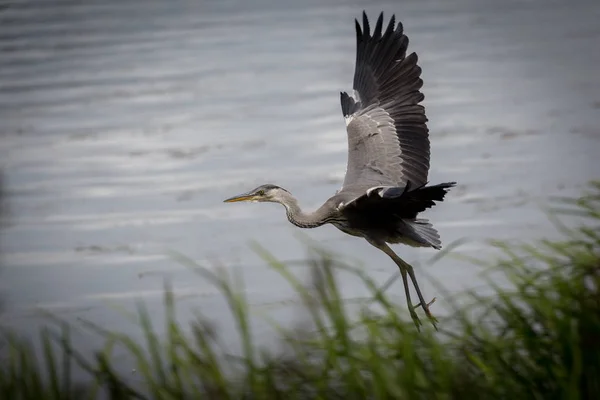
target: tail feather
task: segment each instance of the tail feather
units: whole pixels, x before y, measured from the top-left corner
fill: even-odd
[[[425,219],[416,219],[411,221],[407,220],[403,221],[410,227],[414,236],[412,239],[418,242],[432,247],[438,250],[441,249],[441,240],[439,234],[429,221]]]

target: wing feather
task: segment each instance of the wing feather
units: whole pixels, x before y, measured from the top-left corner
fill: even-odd
[[[424,97],[420,90],[423,84],[417,55],[413,53],[406,56],[409,40],[403,32],[403,27],[401,23],[396,24],[394,15],[390,20],[384,32],[383,27],[383,12],[379,17],[371,36],[367,14],[363,12],[363,25],[355,19],[357,44],[356,62],[353,87],[354,97],[342,91],[341,96],[342,111],[347,122],[348,146],[348,160],[346,174],[341,192],[346,188],[353,187],[354,194],[358,186],[365,189],[376,186],[405,186],[408,181],[416,187],[426,184],[429,167],[430,147],[424,107],[420,103]]]

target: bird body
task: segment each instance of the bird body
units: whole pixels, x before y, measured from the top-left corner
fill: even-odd
[[[389,255],[400,268],[410,313],[418,327],[419,321],[411,302],[407,276],[411,279],[423,308],[430,319],[434,320],[418,286],[412,267],[395,254],[388,244],[400,243],[416,247],[441,248],[441,241],[438,233],[428,221],[417,216],[434,205],[436,201],[443,201],[445,195],[455,182],[427,186],[430,152],[429,134],[424,107],[420,103],[424,97],[420,90],[423,84],[417,55],[413,53],[407,56],[408,39],[401,23],[396,24],[393,15],[384,31],[382,12],[371,35],[368,17],[363,11],[363,25],[356,21],[357,50],[352,96],[345,92],[340,93],[342,113],[346,122],[348,153],[346,173],[341,189],[313,213],[305,213],[299,206],[297,201],[287,190],[272,184],[263,185],[247,193],[230,198],[226,202],[246,201],[275,202],[285,206],[288,221],[302,228],[314,228],[329,223],[350,235],[364,238],[371,244]]]

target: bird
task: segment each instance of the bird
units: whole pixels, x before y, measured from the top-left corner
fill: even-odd
[[[312,212],[303,212],[296,198],[287,190],[275,184],[264,184],[250,191],[224,200],[228,203],[245,201],[279,203],[285,207],[287,218],[291,223],[301,228],[315,228],[329,223],[348,235],[362,238],[389,256],[400,269],[409,312],[418,329],[422,324],[415,310],[420,306],[436,329],[437,320],[430,311],[430,306],[435,300],[426,302],[417,282],[413,267],[398,256],[389,244],[404,244],[412,247],[441,249],[440,235],[430,222],[418,214],[440,203],[456,182],[451,182],[429,185],[430,151],[428,121],[423,104],[424,95],[421,91],[423,84],[417,53],[413,52],[407,55],[409,40],[404,31],[403,24],[392,15],[385,29],[383,11],[379,16],[372,32],[367,14],[363,10],[361,23],[355,18],[356,54],[352,93],[340,92],[341,111],[346,123],[348,153],[345,176],[341,188],[320,207]],[[417,306],[412,304],[407,278],[410,278],[419,300]]]

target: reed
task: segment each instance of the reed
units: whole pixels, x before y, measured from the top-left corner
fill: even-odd
[[[269,352],[256,345],[250,322],[252,311],[243,291],[240,277],[223,269],[209,270],[180,255],[174,255],[178,261],[188,265],[218,288],[227,301],[239,333],[242,355],[234,358],[224,352],[214,328],[200,315],[191,325],[183,327],[177,323],[175,299],[167,286],[164,301],[167,314],[166,334],[159,337],[142,303],[136,316],[145,339],[142,344],[125,335],[108,331],[88,321],[86,327],[104,337],[106,345],[91,361],[83,358],[71,344],[68,325],[60,324],[60,332],[45,330],[40,333],[41,357],[33,353],[28,343],[7,331],[3,334],[5,359],[0,363],[0,391],[5,399],[93,399],[103,395],[116,399],[142,398],[163,399],[450,399],[454,398],[503,399],[583,399],[600,398],[600,262],[600,183],[596,182],[578,199],[555,199],[551,216],[564,237],[560,241],[543,240],[526,244],[492,243],[502,254],[495,260],[473,260],[502,275],[510,284],[501,286],[489,279],[494,294],[483,296],[474,292],[464,295],[469,301],[456,306],[450,316],[440,319],[439,332],[424,326],[419,333],[404,310],[404,305],[395,303],[363,269],[345,264],[320,248],[306,263],[312,268],[313,284],[307,285],[293,273],[294,269],[274,258],[265,249],[257,249],[268,264],[282,276],[293,289],[310,320],[309,328],[301,335],[267,320],[278,330],[286,350],[280,353]],[[336,276],[340,270],[355,275],[369,292],[369,298],[358,306],[344,301]],[[134,384],[116,372],[112,354],[116,347],[123,349],[135,360],[139,383]],[[73,368],[84,369],[93,383],[82,387],[70,378]],[[563,214],[580,217],[580,226],[569,229],[560,223]]]

